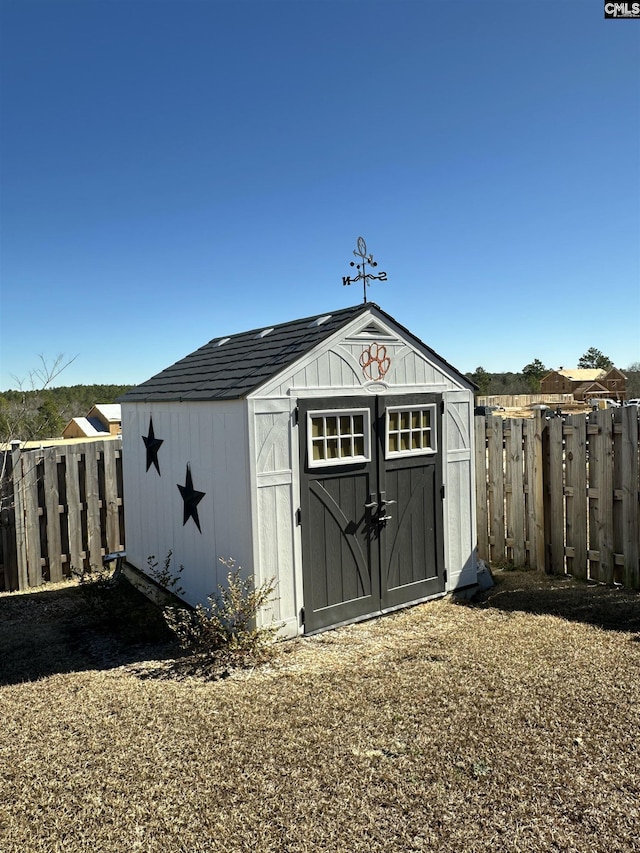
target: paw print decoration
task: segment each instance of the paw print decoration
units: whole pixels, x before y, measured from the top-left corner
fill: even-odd
[[[368,380],[378,381],[384,378],[390,367],[391,361],[387,354],[386,346],[374,342],[363,350],[359,360],[365,376]]]

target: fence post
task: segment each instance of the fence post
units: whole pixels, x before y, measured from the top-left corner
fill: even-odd
[[[505,527],[504,476],[503,422],[501,417],[488,417],[489,430],[488,443],[489,467],[490,528],[490,549],[492,562],[504,561],[506,554]]]
[[[101,522],[100,511],[99,476],[98,471],[99,454],[103,447],[104,442],[97,441],[87,445],[85,455],[86,518],[87,528],[89,570],[98,569],[102,566]]]
[[[2,459],[1,466],[2,481],[0,485],[0,496],[2,503],[0,522],[2,541],[2,557],[4,573],[3,581],[5,585],[0,589],[11,590],[18,590],[18,561],[16,547],[17,543],[16,536],[16,507],[14,495],[13,468],[13,451],[6,450],[0,454]]]
[[[475,434],[475,466],[476,500],[477,541],[478,557],[488,562],[490,558],[489,547],[488,516],[487,461],[486,417],[482,416],[474,416]]]
[[[506,478],[510,486],[510,499],[508,503],[509,511],[507,519],[507,538],[513,541],[513,565],[523,567],[526,563],[525,534],[525,509],[523,463],[523,438],[522,419],[509,420],[510,432],[506,441],[505,456],[507,472]]]
[[[111,553],[123,549],[120,541],[118,495],[117,473],[115,439],[108,446],[105,442],[103,455],[104,465],[104,495],[103,500],[106,507],[106,542],[107,552]]]
[[[44,477],[47,542],[47,550],[49,569],[49,578],[51,582],[57,582],[63,579],[61,552],[61,538],[59,504],[58,470],[57,461],[57,450],[55,446],[44,449]]]
[[[589,540],[590,578],[609,584],[613,582],[614,568],[613,493],[613,427],[612,412],[608,410],[600,410],[590,415],[587,429],[589,456],[589,487],[588,491],[589,505]],[[595,571],[593,564],[598,567]]]
[[[588,574],[587,557],[587,497],[586,474],[586,419],[582,416],[569,416],[565,427],[566,445],[565,460],[566,482],[566,533],[567,548],[566,552],[567,570],[575,577],[586,579]]]
[[[623,582],[625,586],[635,589],[640,588],[639,554],[639,536],[640,532],[639,515],[639,478],[638,445],[639,434],[638,423],[638,409],[635,405],[622,408],[622,444],[621,448],[623,480],[622,485],[622,506],[624,563]]]
[[[82,572],[84,565],[83,555],[82,516],[80,485],[80,465],[81,453],[79,445],[70,444],[65,447],[65,476],[67,508],[68,550],[67,561],[69,574],[73,574],[73,571]]]
[[[541,412],[537,411],[534,419],[525,421],[524,426],[526,455],[525,466],[528,499],[527,504],[527,524],[529,544],[529,552],[528,565],[539,571],[544,571],[545,567],[544,539],[545,531],[543,478],[543,435],[544,423]]]
[[[548,544],[548,558],[546,562],[546,567],[551,574],[565,574],[565,499],[564,486],[565,482],[564,467],[563,436],[563,424],[560,418],[548,421],[545,432],[547,437],[549,452],[549,460],[548,467],[545,472],[547,478],[544,487],[545,494]]]

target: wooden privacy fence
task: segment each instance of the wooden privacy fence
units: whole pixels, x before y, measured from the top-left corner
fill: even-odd
[[[59,581],[77,571],[100,567],[104,554],[124,550],[124,530],[122,498],[121,442],[119,438],[57,445],[39,449],[6,451],[0,454],[1,469],[4,475],[1,484],[2,510],[0,520],[0,590],[20,590],[39,585],[45,581]]]
[[[639,436],[638,407],[628,407],[546,420],[539,416],[533,419],[475,418],[476,452],[476,486],[479,557],[494,564],[508,563],[610,584],[614,582],[640,590],[639,549],[640,527]]]
[[[542,394],[499,395],[479,396],[476,401],[476,405],[491,405],[500,406],[506,408],[525,408],[535,404],[545,404],[552,408],[558,405],[567,405],[575,402],[573,394]]]

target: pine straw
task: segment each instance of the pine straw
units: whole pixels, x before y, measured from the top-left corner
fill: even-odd
[[[640,597],[521,573],[504,573],[484,602],[464,606],[448,599],[419,606],[395,615],[282,645],[277,660],[267,667],[216,681],[174,678],[176,663],[148,658],[109,669],[94,662],[72,671],[63,662],[38,681],[8,683],[0,689],[0,846],[3,853],[142,851],[148,853],[352,851],[465,851],[557,851],[582,853],[638,850],[640,823]]]

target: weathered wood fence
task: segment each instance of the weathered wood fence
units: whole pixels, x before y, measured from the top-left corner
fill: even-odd
[[[525,408],[535,404],[546,404],[553,408],[556,405],[575,403],[573,394],[539,394],[499,395],[479,396],[476,401],[477,405],[490,405],[501,406],[507,408]]]
[[[507,563],[609,583],[616,582],[640,590],[640,480],[638,407],[622,408],[547,420],[539,416],[531,419],[476,418],[476,489],[479,556],[493,564]],[[12,452],[0,460],[5,476],[0,486],[2,501],[0,520],[0,590],[21,589],[70,576],[72,571],[101,566],[104,554],[125,549],[120,438]]]
[[[505,563],[607,583],[617,582],[634,589],[640,589],[639,550],[640,534],[639,427],[637,406],[558,418],[511,419],[475,417],[478,555],[493,564]]]
[[[4,474],[0,488],[2,507],[0,518],[0,590],[20,590],[39,585],[45,581],[55,582],[72,575],[72,571],[81,571],[101,566],[103,555],[124,549],[124,527],[122,497],[121,439],[62,444],[40,449],[7,451],[0,453],[1,470]]]

